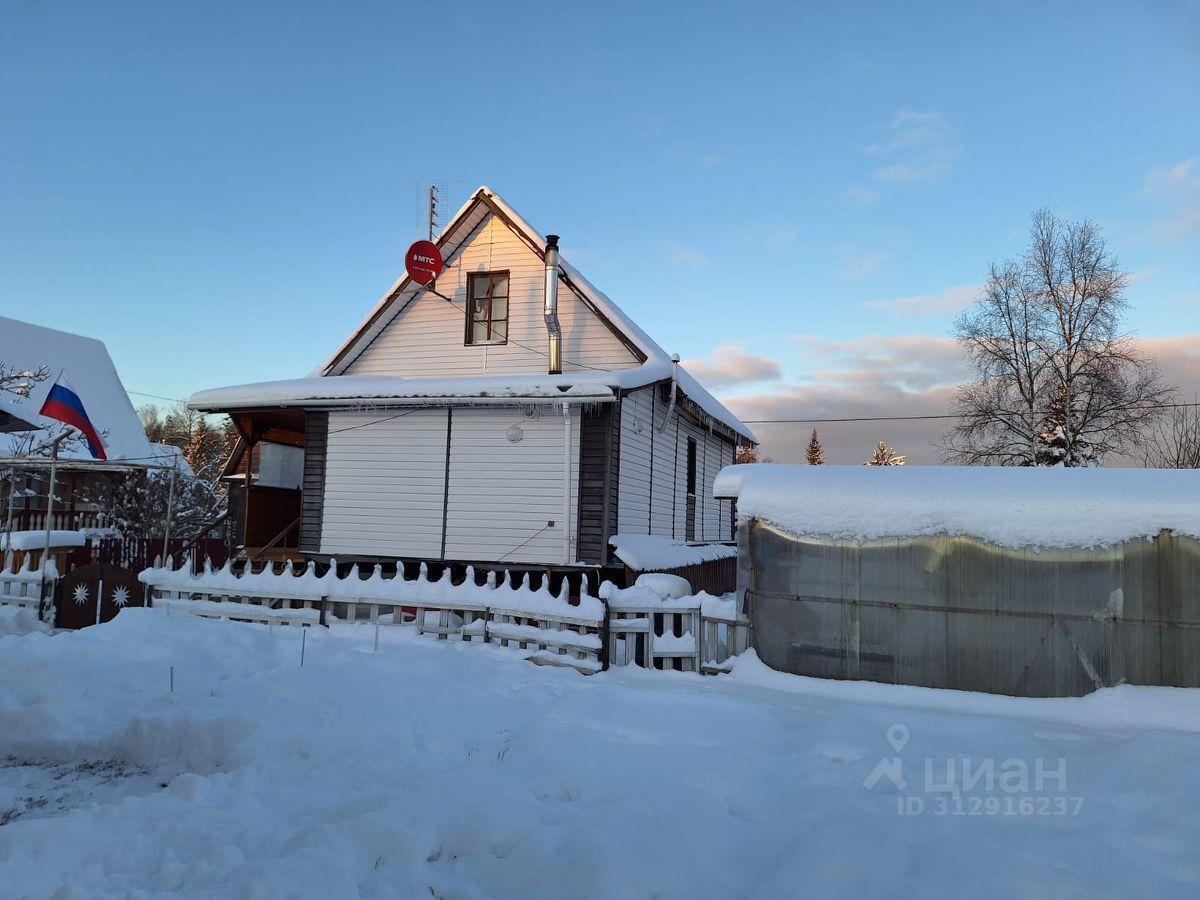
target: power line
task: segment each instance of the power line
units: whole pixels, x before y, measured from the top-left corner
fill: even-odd
[[[394,415],[385,418],[332,430],[327,433],[331,435],[347,431],[379,424],[397,419],[411,414],[418,411],[418,409],[413,409]]]
[[[139,396],[148,397],[161,400],[178,403],[186,403],[186,401],[179,398],[174,398],[142,392],[130,390],[128,390],[127,393]]]
[[[536,348],[529,346],[518,341],[506,333],[505,341],[527,350],[545,358],[549,358],[549,354]],[[611,369],[587,365],[575,360],[568,359],[564,357],[563,362],[588,370],[606,372],[611,372]],[[426,288],[449,304],[453,307],[466,315],[466,309],[458,305],[453,299]]]
[[[965,417],[957,414],[931,414],[925,415],[876,416],[829,418],[792,418],[780,419],[740,420],[747,425],[778,424],[815,424],[904,421],[960,419]],[[1128,407],[1128,412],[1139,412],[1160,409],[1187,408],[1200,407],[1200,402],[1161,404],[1150,407]]]

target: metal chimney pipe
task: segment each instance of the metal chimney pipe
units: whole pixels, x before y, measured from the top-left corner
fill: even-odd
[[[549,374],[562,374],[561,330],[558,315],[557,295],[558,291],[558,272],[559,256],[557,235],[546,235],[545,266],[544,318],[548,333],[548,346]]]

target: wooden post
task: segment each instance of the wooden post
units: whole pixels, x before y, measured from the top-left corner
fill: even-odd
[[[163,555],[164,561],[167,557],[173,510],[173,503],[177,469],[173,462],[169,483],[169,489],[166,513],[166,520],[164,524],[163,551]]]
[[[244,552],[248,560],[249,534],[250,501],[252,478],[253,454],[257,442],[251,438],[247,447],[244,485],[243,524],[243,539],[242,544]]]
[[[71,432],[67,429],[51,441],[51,455],[50,478],[45,520],[45,534],[42,559],[39,571],[39,621],[45,621],[45,610],[48,605],[45,593],[46,568],[49,557],[54,499],[57,481],[57,466],[59,445]]]

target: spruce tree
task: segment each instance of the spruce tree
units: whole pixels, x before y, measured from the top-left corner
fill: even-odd
[[[867,466],[875,466],[896,467],[905,465],[906,457],[902,455],[897,454],[894,449],[890,448],[882,441],[880,441],[869,459],[863,463]]]
[[[806,458],[809,465],[824,465],[826,461],[821,443],[819,439],[817,430],[814,429],[809,440],[806,453]]]

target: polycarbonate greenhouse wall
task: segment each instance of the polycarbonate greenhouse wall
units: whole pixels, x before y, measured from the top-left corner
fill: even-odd
[[[1200,687],[1200,542],[1165,531],[1152,540],[1131,540],[1111,547],[1073,550],[1016,550],[965,537],[937,536],[860,542],[795,538],[755,519],[739,523],[739,588],[748,599],[753,645],[764,662],[780,671],[828,678],[855,679],[1026,696],[1075,696],[1118,683]]]

